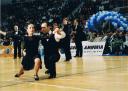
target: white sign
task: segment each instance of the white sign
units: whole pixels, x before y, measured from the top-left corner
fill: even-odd
[[[83,56],[86,55],[103,55],[104,48],[105,46],[105,42],[92,42],[84,41],[82,42],[83,48]]]
[[[83,50],[83,56],[86,55],[86,56],[89,55],[87,56],[96,55],[103,55],[104,48],[105,46],[105,42],[92,42],[84,41],[82,42]],[[70,46],[72,56],[75,56],[76,54],[76,48],[75,43],[71,43]]]

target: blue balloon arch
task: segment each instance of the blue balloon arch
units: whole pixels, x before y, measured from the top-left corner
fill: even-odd
[[[112,11],[101,11],[97,13],[92,15],[89,19],[86,25],[88,29],[93,31],[97,32],[101,31],[101,27],[102,28],[104,23],[107,22],[111,23],[111,25],[115,28],[119,28],[119,30],[123,31],[125,31],[123,30],[128,31],[128,22],[126,18],[124,17],[122,17],[124,16],[120,14],[120,13]]]

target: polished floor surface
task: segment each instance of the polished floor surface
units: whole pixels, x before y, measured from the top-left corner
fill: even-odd
[[[19,78],[15,78],[13,74],[17,73],[20,67],[21,60],[20,59],[14,60],[11,58],[0,57],[0,91],[128,91],[128,56],[86,56],[82,58],[74,58],[69,62],[64,62],[62,58],[57,64],[57,78],[53,79],[47,79],[48,77],[48,75],[44,74],[45,70],[46,70],[43,63],[42,67],[43,65],[43,69],[40,70],[39,73],[40,80],[39,81],[35,81],[33,78],[33,70],[29,71],[25,71],[25,74]]]

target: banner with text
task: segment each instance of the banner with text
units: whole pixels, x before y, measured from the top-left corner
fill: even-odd
[[[82,42],[83,50],[83,56],[86,55],[86,56],[89,55],[87,56],[94,55],[103,55],[104,48],[105,46],[105,42],[92,42],[84,41]],[[75,43],[71,43],[70,46],[72,56],[75,56],[76,52],[76,48]]]
[[[83,41],[82,46],[83,44],[83,55],[101,55],[99,56],[103,55],[104,48],[105,46],[105,42],[93,42]]]

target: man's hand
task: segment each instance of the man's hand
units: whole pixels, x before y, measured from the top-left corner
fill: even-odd
[[[62,31],[58,28],[55,28],[54,33],[56,33],[60,35],[62,34],[60,32]]]

